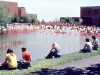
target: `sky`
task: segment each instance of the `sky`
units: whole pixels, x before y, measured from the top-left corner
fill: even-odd
[[[22,6],[26,8],[26,12],[30,14],[37,14],[37,17],[39,21],[42,21],[44,18],[44,21],[52,21],[56,19],[60,20],[58,19],[61,17],[80,17],[80,7],[89,6],[100,6],[100,0],[2,0],[5,1],[18,2],[18,6]]]

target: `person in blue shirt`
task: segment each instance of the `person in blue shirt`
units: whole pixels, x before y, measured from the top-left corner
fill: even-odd
[[[51,49],[49,54],[44,58],[48,59],[53,58],[53,57],[57,58],[61,57],[60,47],[55,41],[52,45],[52,49]]]
[[[99,44],[99,40],[94,36],[92,36],[93,42],[92,41],[93,49],[94,50],[98,50]]]

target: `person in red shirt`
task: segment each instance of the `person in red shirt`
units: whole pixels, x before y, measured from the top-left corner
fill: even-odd
[[[23,47],[21,48],[22,52],[22,56],[23,60],[21,59],[17,61],[18,63],[18,64],[17,68],[21,70],[23,69],[27,69],[28,67],[32,67],[31,66],[30,62],[32,61],[31,55],[25,47]]]
[[[25,47],[21,48],[22,50],[22,55],[23,59],[29,62],[31,62],[32,58],[31,59],[31,55]]]

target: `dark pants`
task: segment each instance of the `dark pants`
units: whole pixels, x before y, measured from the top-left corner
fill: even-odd
[[[98,46],[93,46],[93,50],[98,50]]]
[[[0,66],[0,70],[15,70],[17,68],[10,68],[9,69],[8,64],[5,64]]]
[[[90,50],[81,49],[80,52],[84,53],[91,52]]]
[[[30,62],[21,60],[22,61],[17,61],[18,64],[17,69],[23,70],[21,69],[27,69],[28,67],[32,67],[31,66]]]
[[[53,55],[56,59],[57,58],[61,57],[61,55],[57,55],[53,52],[51,52],[47,55],[48,56],[44,58],[48,59],[53,58]]]

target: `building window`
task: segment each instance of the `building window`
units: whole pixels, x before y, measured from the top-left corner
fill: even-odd
[[[90,10],[88,10],[88,14],[90,14]]]
[[[97,14],[97,10],[95,10],[95,14]]]

